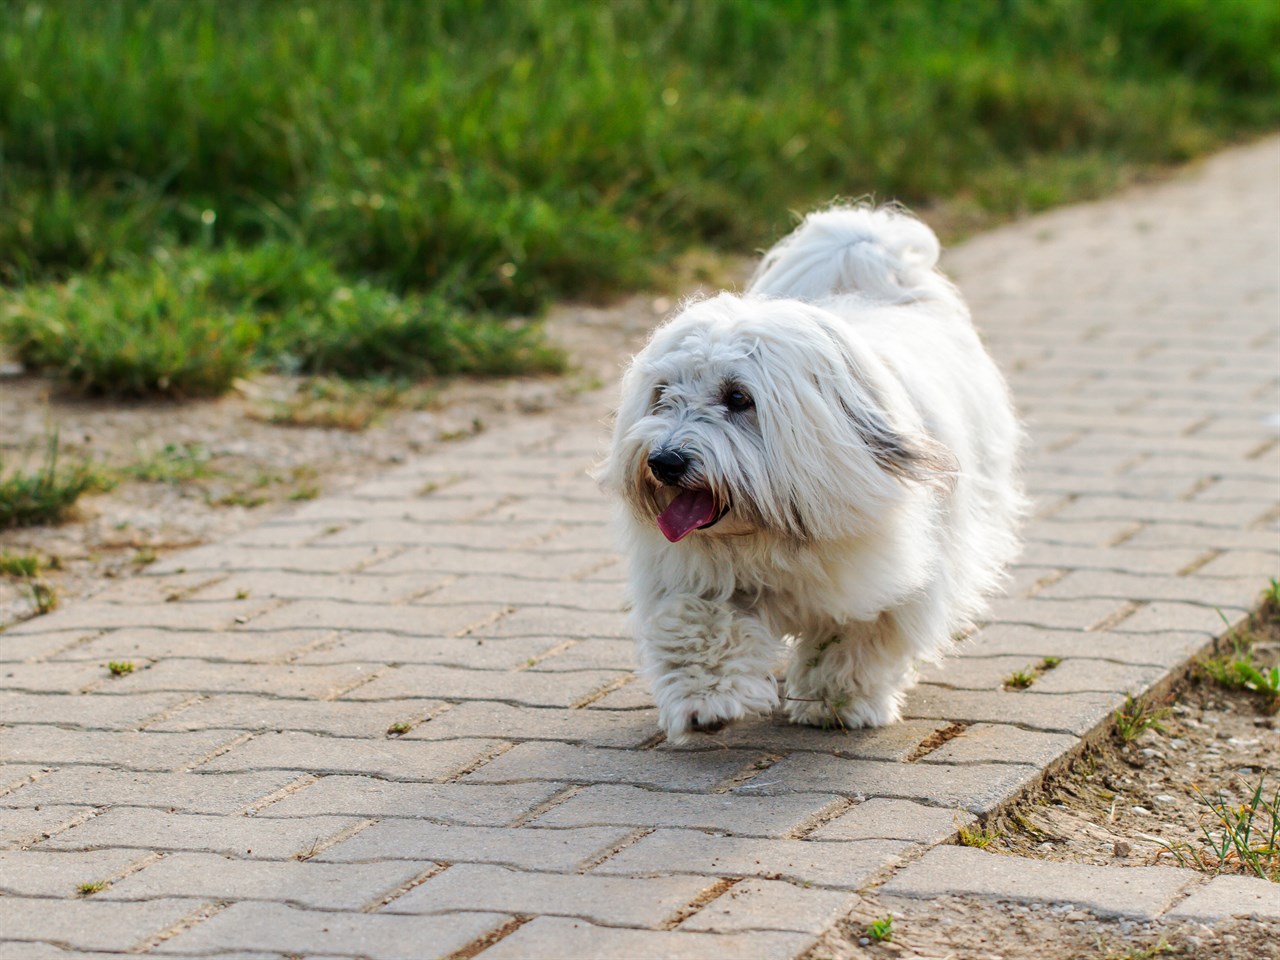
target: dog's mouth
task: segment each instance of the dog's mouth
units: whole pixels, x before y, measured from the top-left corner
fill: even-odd
[[[730,508],[728,504],[720,504],[709,490],[680,488],[673,500],[657,515],[656,522],[661,532],[672,543],[678,542],[696,530],[712,527],[723,518]]]

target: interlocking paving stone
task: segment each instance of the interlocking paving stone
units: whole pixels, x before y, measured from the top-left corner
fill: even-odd
[[[653,751],[633,752],[556,743],[525,742],[466,776],[466,782],[489,783],[519,782],[529,780],[551,780],[566,782],[626,783],[660,789],[685,790],[708,789],[740,771],[760,756],[756,752],[731,750],[709,751]]]
[[[248,570],[339,573],[355,571],[398,554],[401,549],[393,546],[371,547],[367,546],[341,547],[309,544],[304,547],[277,547],[255,546],[250,549],[237,544],[211,544],[158,560],[149,570],[153,574],[168,574],[192,571],[244,571]]]
[[[0,896],[0,927],[6,939],[65,943],[73,948],[121,953],[146,940],[148,936],[174,924],[198,908],[199,904],[187,899],[165,898],[136,903],[109,903],[92,899],[53,899]]]
[[[1028,730],[1001,724],[978,723],[970,726],[935,750],[922,757],[920,763],[964,764],[969,763],[1011,763],[1032,764],[1044,768],[1081,745],[1079,738],[1070,735]]]
[[[5,690],[0,692],[0,723],[21,724],[47,723],[54,717],[61,727],[77,726],[92,729],[122,730],[136,727],[140,722],[185,701],[187,697],[180,693],[154,693],[131,696],[105,696],[94,694],[41,695]]]
[[[593,671],[563,675],[532,672],[486,671],[452,667],[407,664],[395,669],[388,669],[375,679],[345,695],[345,699],[378,700],[423,697],[507,702],[535,706],[567,707],[612,683],[622,675],[617,672]]]
[[[1030,688],[1041,694],[1128,691],[1144,689],[1166,672],[1164,666],[1116,663],[1106,659],[1090,659],[1077,656],[1065,658],[1054,668],[1044,668],[1041,658],[1012,655],[986,658],[970,655],[930,666],[921,671],[921,678],[927,683],[963,690],[986,690],[1019,689],[1009,680],[1016,673],[1033,673],[1035,677]]]
[[[923,685],[909,692],[904,710],[907,716],[932,717],[954,721],[1008,723],[1046,731],[1083,735],[1091,730],[1111,713],[1124,699],[1117,693],[1083,693],[1066,696],[1037,693],[1034,689],[1021,691],[960,691]]]
[[[167,731],[215,729],[253,731],[289,731],[325,734],[335,737],[382,737],[393,722],[416,722],[444,708],[444,701],[380,702],[318,701],[273,699],[241,694],[220,694],[204,698],[189,698],[189,705],[162,719],[156,719],[146,725],[148,731]],[[182,701],[182,695],[170,695]]]
[[[880,888],[881,895],[926,898],[941,896],[971,896],[990,899],[1074,904],[1100,916],[1121,916],[1152,920],[1161,915],[1182,891],[1199,881],[1198,873],[1161,867],[1100,867],[1083,864],[1036,860],[991,854],[972,848],[943,846],[935,847]]]
[[[122,605],[86,600],[59,610],[57,618],[39,617],[18,623],[8,628],[7,632],[15,636],[44,633],[48,630],[130,628],[148,627],[178,630],[225,630],[269,610],[272,602],[258,599],[222,602],[196,603],[163,603]]]
[[[440,822],[482,826],[506,824],[527,813],[561,791],[564,785],[556,783],[530,783],[503,785],[438,784],[398,782],[358,776],[333,775],[324,777],[264,807],[257,815],[263,817],[309,817],[328,814],[364,817],[392,817],[423,818]]]
[[[600,924],[619,926],[655,927],[673,914],[680,904],[691,901],[710,885],[706,876],[675,876],[651,878],[627,878],[523,872],[504,867],[464,864],[451,867],[384,907],[383,913],[441,914],[467,910],[484,910],[522,915],[547,915],[576,917]]]
[[[563,642],[557,638],[539,637],[505,639],[501,641],[464,636],[410,636],[372,631],[344,635],[299,656],[296,662],[303,664],[336,664],[387,661],[400,665],[419,664],[468,669],[501,671],[527,668],[530,661],[559,646]]]
[[[895,862],[914,846],[907,842],[891,840],[850,841],[833,844],[803,840],[754,839],[713,835],[694,830],[661,828],[640,839],[592,869],[591,873],[618,876],[667,875],[678,862],[681,872],[723,877],[748,877],[791,880],[798,883],[852,890],[858,888],[880,869]]]
[[[227,731],[206,731],[191,733],[164,733],[125,731],[77,731],[71,736],[67,731],[51,725],[23,725],[0,730],[0,748],[6,757],[18,761],[36,761],[55,765],[70,763],[112,765],[131,770],[173,770],[205,756],[231,739]]]
[[[210,776],[186,773],[128,771],[99,766],[75,765],[54,771],[12,794],[0,798],[0,807],[16,805],[76,804],[119,807],[142,806],[187,813],[210,814],[230,814],[242,809],[256,800],[280,789],[297,778],[295,773],[278,771],[227,776]]]
[[[728,832],[736,836],[783,838],[812,819],[846,802],[835,795],[809,794],[793,796],[746,796],[733,794],[679,793],[655,791],[629,786],[593,785],[582,789],[531,821],[534,826],[560,827],[579,826],[685,827]]]
[[[499,740],[465,740],[413,743],[395,739],[339,738],[292,731],[263,733],[201,765],[200,769],[207,773],[281,769],[323,773],[367,774],[393,779],[441,779],[464,770],[505,745]]]
[[[953,809],[962,807],[975,813],[989,812],[1018,790],[1028,785],[1040,775],[1040,767],[1018,763],[930,764],[911,764],[845,759],[813,754],[795,753],[766,770],[757,781],[750,781],[737,788],[737,792],[761,795],[809,790],[855,797],[882,796],[921,800]]]
[[[934,844],[950,838],[962,826],[966,826],[975,821],[973,815],[961,810],[927,806],[906,800],[875,797],[857,804],[841,815],[809,833],[807,838],[811,840],[837,840],[892,839]]]
[[[43,840],[72,824],[91,817],[96,811],[95,807],[83,805],[53,804],[5,809],[0,820],[0,847],[25,847]]]
[[[858,900],[857,896],[846,892],[803,887],[780,881],[752,879],[738,883],[680,924],[677,929],[681,930],[714,932],[723,934],[762,930],[794,931],[817,935],[849,912]]]
[[[70,897],[76,893],[81,883],[103,882],[133,864],[145,861],[151,855],[135,850],[100,850],[89,853],[34,850],[0,850],[0,888],[6,896]]]
[[[906,720],[881,728],[847,730],[836,727],[824,730],[788,723],[780,717],[771,722],[747,721],[732,726],[716,735],[713,742],[717,745],[774,752],[813,751],[860,759],[903,760],[929,735],[946,726],[945,722],[930,720]],[[697,740],[688,749],[706,749]]]
[[[583,921],[540,916],[483,952],[484,960],[561,960],[591,957],[597,960],[634,960],[638,957],[661,957],[665,960],[706,960],[709,956],[721,960],[788,960],[803,953],[815,939],[811,934],[769,932],[727,933],[639,930],[597,926]]]
[[[1003,624],[989,624],[962,643],[959,649],[959,657],[1017,655],[1033,663],[1046,656],[1087,658],[1093,660],[1107,660],[1122,664],[1155,665],[1167,668],[1184,662],[1201,650],[1212,639],[1207,633],[1170,631],[1157,634],[1121,634],[1108,631],[1048,630]]]
[[[360,957],[372,960],[420,960],[424,957],[445,957],[511,920],[509,916],[487,913],[459,913],[446,917],[351,913],[305,910],[278,903],[245,902],[237,903],[164,942],[154,953],[185,955],[233,954],[240,957],[242,951],[265,950],[278,954],[297,954]]]
[[[47,849],[88,850],[103,848],[136,848],[158,850],[208,852],[249,858],[282,860],[305,854],[324,841],[360,825],[361,819],[352,817],[319,816],[300,820],[184,814],[151,809],[118,807],[43,842],[40,846]]]
[[[190,897],[205,900],[268,900],[316,910],[356,910],[401,886],[436,865],[429,862],[391,861],[373,864],[330,864],[313,862],[248,860],[203,853],[173,853],[112,884],[107,890],[95,895],[95,899],[136,901],[162,897]]]
[[[178,657],[188,659],[198,658],[213,661],[227,661],[259,664],[277,662],[320,642],[330,635],[330,631],[304,630],[257,633],[217,631],[191,631],[120,628],[58,656],[58,660],[94,660],[105,662],[143,658],[153,660]]]
[[[520,740],[542,740],[584,744],[600,747],[637,747],[651,740],[657,731],[656,711],[613,712],[546,708],[531,710],[500,703],[472,701],[461,703],[415,727],[404,736],[406,741],[424,739],[429,740],[462,737],[507,737]]]
[[[448,825],[404,820],[385,820],[320,853],[316,860],[342,863],[371,862],[393,859],[430,860],[451,863],[466,862],[500,864],[528,870],[569,871],[577,869],[579,865],[623,840],[632,832],[624,828],[539,829]]]
[[[1176,904],[1164,917],[1168,920],[1192,920],[1203,923],[1213,923],[1229,918],[1246,918],[1257,921],[1280,922],[1280,885],[1257,877],[1239,876],[1217,876],[1203,886],[1192,890],[1190,896]]]
[[[370,675],[378,665],[315,665],[283,664],[267,669],[260,665],[212,662],[198,659],[184,660],[174,658],[162,661],[114,681],[105,690],[132,693],[158,690],[197,693],[253,693],[265,696],[309,699],[329,697],[348,689]]]
[[[129,692],[122,689],[119,681],[111,676],[106,663],[49,661],[34,663],[7,663],[0,672],[0,676],[7,690],[34,693],[56,693],[75,694],[95,685],[102,685],[102,692]],[[134,680],[135,674],[122,680],[127,683]]]

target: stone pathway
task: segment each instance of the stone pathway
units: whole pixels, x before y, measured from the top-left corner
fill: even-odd
[[[1019,860],[946,845],[961,820],[994,811],[1079,748],[1130,692],[1157,687],[1231,619],[1242,617],[1279,566],[1280,139],[1217,156],[1196,173],[1094,205],[1064,209],[973,239],[946,258],[1011,381],[1032,438],[1026,474],[1037,505],[1013,588],[958,657],[926,673],[899,726],[849,735],[754,721],[678,750],[660,742],[648,694],[635,677],[621,606],[622,569],[606,528],[607,505],[583,472],[601,447],[608,394],[477,438],[231,539],[173,557],[91,598],[9,629],[0,640],[4,771],[0,794],[0,951],[7,958],[137,953],[397,957],[797,957],[875,881],[897,896],[949,894],[1076,903],[1101,915],[1219,918],[1241,911],[1280,924],[1280,887],[1165,868],[1102,868]],[[1050,655],[1062,661],[1022,692],[1003,690],[1002,679]],[[110,661],[131,661],[134,671],[114,678]]]

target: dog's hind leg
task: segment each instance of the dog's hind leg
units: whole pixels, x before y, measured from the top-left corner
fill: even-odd
[[[772,672],[781,652],[781,644],[758,619],[722,603],[691,595],[675,595],[661,599],[645,612],[639,637],[639,652],[644,676],[649,680],[659,711],[659,722],[671,742],[681,742],[692,732],[713,732],[748,715],[771,712],[778,702],[777,687]]]
[[[913,657],[900,634],[900,625],[892,614],[884,613],[874,622],[850,622],[824,633],[803,636],[796,645],[786,678],[785,709],[792,722],[816,726],[854,728],[886,725],[900,719],[904,691],[914,683]]]

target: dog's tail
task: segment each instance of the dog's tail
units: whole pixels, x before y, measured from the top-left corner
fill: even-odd
[[[749,284],[746,292],[766,297],[784,297],[815,301],[841,294],[856,293],[876,300],[898,303],[929,299],[953,299],[958,295],[949,281],[935,269],[940,253],[939,239],[927,225],[899,208],[864,205],[836,206],[809,214],[797,228],[766,253]]]

